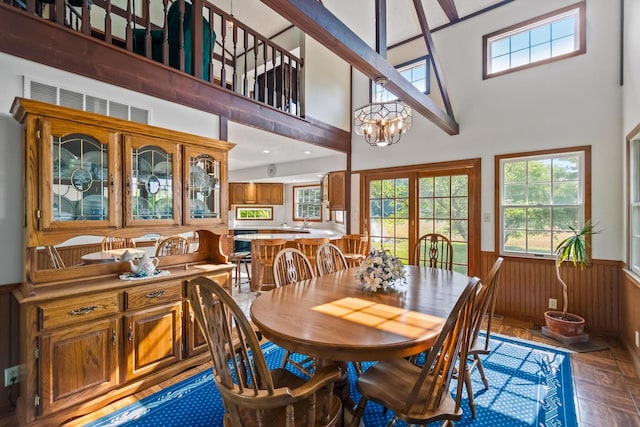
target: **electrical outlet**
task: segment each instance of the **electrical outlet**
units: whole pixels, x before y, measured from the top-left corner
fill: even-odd
[[[635,343],[636,347],[640,347],[640,333],[637,329],[635,332]]]
[[[550,309],[557,309],[557,299],[551,298],[549,298],[549,302],[548,305]]]
[[[8,387],[15,383],[19,382],[20,378],[20,369],[19,365],[17,365],[12,367],[5,369],[4,373],[5,375],[5,387]]]

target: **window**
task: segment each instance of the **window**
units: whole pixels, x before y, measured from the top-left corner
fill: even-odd
[[[499,196],[499,238],[501,254],[519,256],[554,257],[554,249],[571,231],[570,227],[580,227],[590,216],[590,206],[584,202],[590,198],[590,147],[578,148],[496,157],[496,171],[500,185]]]
[[[484,62],[484,78],[491,77],[584,53],[586,52],[585,23],[585,2],[576,4],[493,33],[483,36]]]
[[[628,199],[628,234],[628,268],[635,274],[640,276],[640,138],[640,124],[634,131],[634,136],[628,139]]]
[[[311,221],[322,221],[321,190],[321,185],[314,185],[312,186],[293,186],[293,198],[294,202],[293,211],[293,221],[303,221],[305,218]]]
[[[236,220],[273,220],[273,207],[236,207]]]
[[[397,67],[400,74],[422,92],[428,94],[430,89],[429,80],[429,66],[428,55],[415,60],[402,64]],[[373,87],[373,96],[374,102],[387,102],[397,99],[396,96],[379,85],[372,83]]]

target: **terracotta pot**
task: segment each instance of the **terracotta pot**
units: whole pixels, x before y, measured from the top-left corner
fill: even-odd
[[[584,331],[585,319],[577,315],[571,313],[567,313],[564,319],[561,311],[546,311],[544,315],[547,329],[555,333],[565,336],[577,336],[582,335]]]

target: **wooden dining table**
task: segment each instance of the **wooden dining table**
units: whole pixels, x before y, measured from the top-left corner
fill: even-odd
[[[252,304],[250,314],[254,323],[266,338],[285,349],[315,357],[320,365],[339,362],[344,368],[346,361],[370,361],[403,358],[429,349],[435,342],[447,317],[471,278],[466,275],[437,268],[414,266],[405,266],[406,283],[391,292],[377,292],[365,291],[356,276],[356,267],[278,288],[260,295]],[[345,375],[342,384],[336,384],[336,393],[344,400],[349,400],[348,383]]]

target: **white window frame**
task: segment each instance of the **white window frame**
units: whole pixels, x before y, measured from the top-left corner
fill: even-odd
[[[318,215],[312,216],[306,216],[308,221],[322,221],[322,190],[320,184],[316,184],[312,185],[294,186],[293,189],[293,212],[292,217],[294,221],[303,221],[305,218],[305,216],[302,217],[298,216],[298,208],[301,203],[304,205],[315,205],[315,203],[309,202],[300,202],[300,195],[302,191],[306,191],[312,189],[318,192],[317,203],[317,209]]]
[[[399,65],[395,68],[403,75],[410,71],[419,67],[424,67],[425,80],[424,84],[425,84],[423,93],[429,94],[430,90],[430,68],[429,55],[424,56]],[[390,92],[383,87],[372,82],[372,98],[373,102],[390,102],[399,98]],[[416,86],[416,82],[420,80],[409,78],[408,81],[422,91],[423,88]]]
[[[567,207],[572,208],[577,208],[577,222],[573,227],[580,227],[591,216],[591,208],[586,204],[590,199],[591,188],[590,183],[590,164],[591,152],[590,147],[575,147],[571,148],[532,153],[522,153],[496,157],[496,170],[499,187],[497,197],[497,208],[498,216],[496,236],[500,254],[507,256],[555,259],[554,249],[570,229],[566,228],[559,229],[553,225],[553,215],[550,215],[549,230],[545,229],[550,235],[548,250],[541,252],[528,248],[528,233],[537,231],[527,223],[525,227],[525,251],[505,250],[505,210],[511,208],[537,209],[544,208],[550,209]],[[549,196],[549,202],[544,204],[529,204],[527,200],[520,204],[505,204],[505,165],[513,162],[551,160],[569,156],[579,156],[578,198],[576,203],[570,204],[553,203],[552,192]],[[548,181],[543,181],[553,189],[553,183],[567,182],[565,181],[553,181],[553,174]],[[542,183],[531,183],[526,179],[525,186]],[[530,194],[527,187],[526,195]]]
[[[575,4],[492,33],[483,37],[484,63],[483,78],[488,78],[567,58],[586,52],[585,21],[585,1]],[[554,43],[566,39],[567,35],[555,38],[552,32],[553,25],[568,19],[574,20],[573,41],[573,48],[568,51],[564,49],[554,50]],[[544,29],[548,27],[550,32],[548,40],[537,42],[532,39],[531,34]],[[494,46],[506,40],[508,41],[509,46],[503,54],[494,56]],[[507,59],[508,65],[498,69],[494,69],[493,58],[503,57]],[[512,46],[513,39],[522,37],[528,38],[527,43],[516,48]],[[536,59],[536,53],[531,53],[537,49],[542,50],[548,47],[548,56],[542,56]],[[518,58],[517,62],[513,65],[514,57]],[[523,56],[527,58],[525,63]]]
[[[627,138],[628,142],[628,164],[627,171],[628,193],[627,197],[628,213],[628,230],[627,267],[635,276],[640,277],[640,133],[637,133],[640,128],[636,130],[635,135]]]

